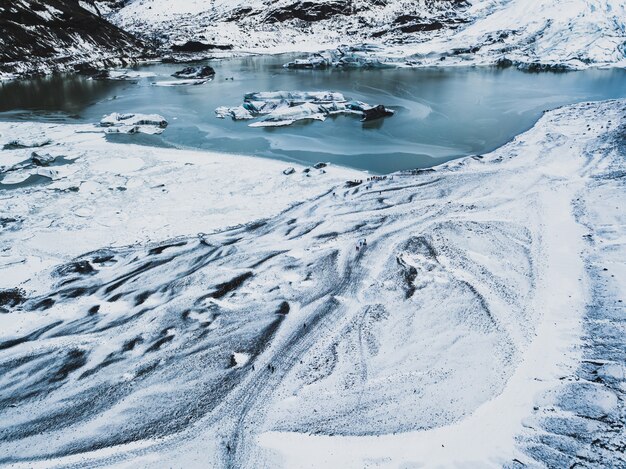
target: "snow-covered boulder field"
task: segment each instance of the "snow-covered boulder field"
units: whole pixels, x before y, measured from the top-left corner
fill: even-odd
[[[189,0],[173,2],[169,0],[129,0],[123,7],[111,10],[107,18],[129,31],[147,37],[158,37],[165,48],[210,53],[231,49],[259,52],[304,51],[316,52],[343,44],[376,43],[385,46],[388,58],[410,59],[412,66],[472,64],[515,64],[534,70],[550,67],[583,68],[596,65],[626,66],[626,4],[620,0],[537,0],[423,0],[408,2],[400,0],[277,0]],[[378,63],[385,54],[379,54],[374,62]]]
[[[576,104],[546,113],[533,128],[492,153],[454,161],[435,168],[380,177],[320,164],[314,168],[235,156],[112,143],[86,126],[15,122],[1,123],[0,240],[0,463],[20,466],[333,467],[503,467],[585,465],[623,467],[626,334],[623,329],[626,267],[625,220],[626,101]],[[5,188],[4,177],[38,169],[59,169],[57,176]]]

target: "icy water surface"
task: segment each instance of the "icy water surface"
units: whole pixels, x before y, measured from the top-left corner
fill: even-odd
[[[159,113],[166,117],[170,125],[162,136],[116,136],[119,140],[145,144],[170,145],[260,156],[309,163],[324,161],[379,173],[386,173],[403,169],[429,167],[457,157],[491,151],[533,125],[544,110],[579,101],[626,97],[626,70],[593,70],[565,73],[526,73],[514,69],[466,68],[363,70],[287,70],[282,67],[292,56],[260,56],[208,61],[216,70],[216,79],[203,85],[171,87],[153,86],[154,82],[174,80],[169,76],[184,66],[180,64],[160,64],[141,67],[136,70],[155,74],[132,82],[96,81],[74,76],[63,76],[0,84],[0,119],[41,119],[80,122],[97,122],[105,114],[113,112]],[[356,116],[340,116],[321,122],[308,122],[280,128],[249,128],[247,122],[217,119],[214,113],[215,107],[240,105],[246,92],[272,90],[330,90],[342,92],[348,98],[361,100],[373,105],[383,104],[396,110],[396,116],[363,125]]]

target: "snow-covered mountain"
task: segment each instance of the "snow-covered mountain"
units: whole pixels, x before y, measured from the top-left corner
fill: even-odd
[[[626,4],[620,0],[536,0],[421,0],[415,1],[393,0],[251,0],[190,0],[173,2],[168,0],[130,0],[121,8],[111,9],[110,20],[132,32],[160,39],[167,46],[192,40],[210,44],[229,45],[236,49],[273,52],[288,50],[309,51],[333,47],[342,43],[374,42],[387,45],[396,56],[411,57],[414,65],[427,65],[468,63],[505,64],[513,62],[536,67],[540,65],[561,65],[578,68],[594,65],[626,65]]]
[[[238,48],[261,50],[314,50],[336,44],[374,39],[404,42],[407,34],[427,32],[429,37],[437,31],[454,28],[468,19],[463,15],[468,3],[463,0],[421,0],[417,1],[377,0],[280,0],[276,1],[258,0],[192,0],[177,2],[169,2],[161,0],[130,1],[124,8],[111,16],[112,21],[127,29],[138,33],[157,34],[168,44],[194,39],[211,43],[228,44]]]
[[[140,57],[145,51],[145,45],[139,40],[98,16],[96,6],[91,2],[68,0],[20,0],[0,3],[0,74],[41,74],[62,70],[72,70],[74,65],[88,63],[95,67],[122,63],[127,59]]]
[[[145,44],[161,43],[161,54],[168,54],[172,47],[188,44],[187,51],[201,51],[220,49],[257,52],[318,51],[344,44],[371,43],[383,45],[387,56],[406,61],[412,66],[480,64],[516,64],[535,69],[550,67],[582,68],[590,66],[626,66],[626,5],[620,0],[539,0],[530,2],[523,0],[268,0],[88,0],[20,0],[0,5],[0,22],[4,31],[0,38],[0,73],[29,74],[71,69],[76,63],[90,63],[101,66],[119,63],[119,59],[136,58],[145,54]],[[142,44],[132,34],[145,39]],[[105,18],[120,27],[113,27]]]

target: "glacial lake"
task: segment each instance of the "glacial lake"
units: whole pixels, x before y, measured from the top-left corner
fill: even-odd
[[[530,73],[517,70],[484,67],[364,70],[288,70],[281,65],[292,59],[293,54],[212,60],[192,65],[210,64],[216,71],[215,79],[203,85],[167,87],[155,86],[154,82],[174,80],[170,75],[186,64],[156,64],[137,67],[133,70],[155,75],[131,81],[101,81],[67,75],[0,83],[0,120],[38,120],[80,123],[97,123],[103,115],[114,112],[159,113],[171,124],[161,136],[133,135],[108,137],[115,141],[210,150],[259,156],[309,164],[323,161],[382,174],[405,169],[430,167],[458,157],[489,152],[532,126],[545,110],[574,102],[626,97],[626,70],[592,70],[563,73]],[[360,123],[358,116],[335,116],[323,122],[311,121],[278,128],[250,128],[247,122],[216,118],[214,111],[218,106],[238,106],[247,92],[272,90],[340,91],[348,98],[360,100],[373,105],[382,104],[395,110],[395,116],[369,123]]]

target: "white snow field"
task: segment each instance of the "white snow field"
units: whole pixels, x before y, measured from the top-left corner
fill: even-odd
[[[0,181],[0,288],[16,288],[0,316],[0,407],[0,463],[14,467],[503,467],[584,465],[614,467],[624,466],[625,344],[624,309],[626,262],[625,223],[626,100],[579,104],[548,112],[532,129],[490,154],[461,159],[427,170],[377,177],[335,167],[301,168],[289,175],[282,174],[287,164],[235,156],[111,143],[89,126],[20,122],[0,123],[2,171],[14,185]]]
[[[384,2],[368,0],[265,1],[261,0],[190,0],[173,2],[168,0],[131,0],[127,5],[109,16],[114,23],[129,31],[143,35],[160,37],[166,44],[177,44],[193,40],[215,45],[232,45],[236,50],[254,52],[317,51],[336,47],[341,44],[356,44],[364,41],[387,45],[389,57],[409,59],[412,66],[487,64],[511,62],[525,67],[558,66],[577,69],[592,66],[626,66],[626,4],[620,0],[471,0],[467,1],[425,0],[410,2],[395,0]]]

